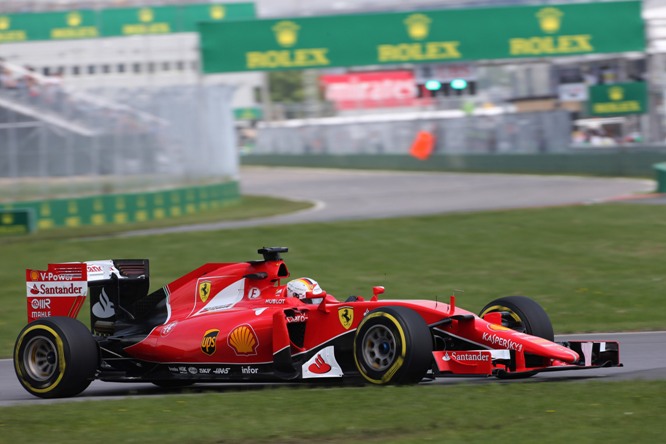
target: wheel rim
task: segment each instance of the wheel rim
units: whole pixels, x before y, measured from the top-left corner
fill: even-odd
[[[377,325],[370,328],[365,334],[363,338],[363,348],[362,352],[364,361],[376,371],[383,371],[389,368],[393,363],[395,359],[397,350],[397,346],[395,337],[389,328],[382,325]]]
[[[58,367],[58,356],[57,349],[54,343],[48,339],[43,337],[37,337],[30,340],[26,346],[23,361],[24,367],[30,378],[41,382],[49,380],[56,372]]]
[[[507,307],[501,307],[495,306],[482,313],[481,317],[489,313],[494,312],[500,312],[502,317],[502,323],[501,325],[508,328],[522,333],[526,333],[527,329],[525,324],[519,315],[515,312]]]

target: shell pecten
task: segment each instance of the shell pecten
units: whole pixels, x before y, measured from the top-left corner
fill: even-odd
[[[233,329],[228,336],[228,345],[234,350],[237,355],[257,355],[258,340],[256,334],[250,325],[244,324]]]

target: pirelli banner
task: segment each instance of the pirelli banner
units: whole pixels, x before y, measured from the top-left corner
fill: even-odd
[[[231,4],[215,3],[195,4],[133,8],[117,8],[39,13],[5,14],[0,13],[0,44],[42,40],[62,40],[141,35],[155,35],[185,32],[197,32],[196,23],[203,21],[222,21],[238,19],[251,19],[255,17],[254,3],[235,3]]]
[[[461,10],[438,10],[401,13],[311,17],[290,19],[243,21],[199,24],[204,73],[264,70],[298,69],[386,64],[451,62],[469,60],[563,56],[634,51],[643,51],[645,47],[644,28],[641,16],[641,4],[637,1],[621,1],[527,7],[472,8]]]

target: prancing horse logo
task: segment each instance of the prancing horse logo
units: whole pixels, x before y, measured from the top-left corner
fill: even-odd
[[[339,307],[338,310],[339,319],[342,325],[345,329],[349,329],[353,322],[354,316],[354,312],[352,307],[344,306],[346,307]]]
[[[202,281],[199,283],[198,292],[199,296],[202,302],[206,302],[210,294],[211,289],[211,285],[212,286],[210,281]]]

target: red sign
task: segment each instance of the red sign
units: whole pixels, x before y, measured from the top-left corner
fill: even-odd
[[[320,81],[325,90],[325,99],[334,102],[338,110],[391,107],[414,106],[418,104],[417,89],[412,71],[383,71],[379,72],[369,72],[333,75],[324,75],[320,77]]]

